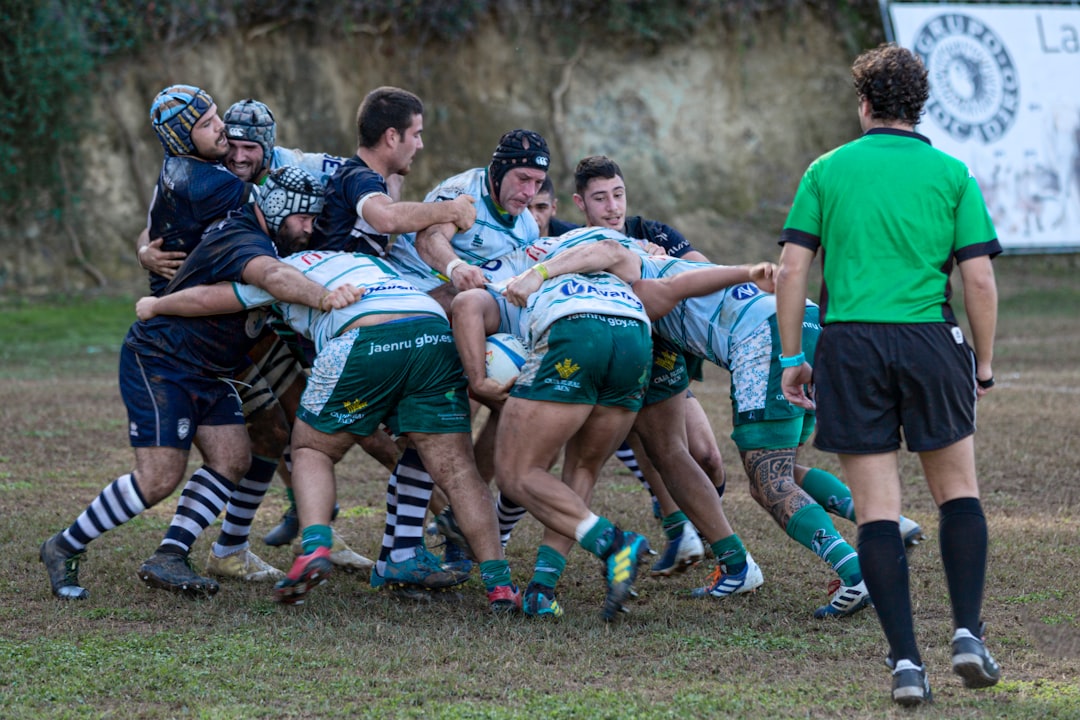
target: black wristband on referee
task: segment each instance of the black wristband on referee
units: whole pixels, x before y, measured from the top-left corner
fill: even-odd
[[[976,378],[977,385],[982,389],[987,390],[991,388],[995,385],[995,381],[992,375],[989,379],[983,380]]]

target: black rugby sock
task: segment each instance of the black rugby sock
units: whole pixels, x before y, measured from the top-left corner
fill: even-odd
[[[955,628],[965,628],[978,638],[987,559],[988,537],[986,520],[978,498],[959,498],[942,504],[939,510],[939,538],[942,560],[949,590]]]
[[[915,637],[909,585],[909,572],[906,553],[899,531],[899,522],[887,521],[875,521],[860,525],[858,533],[858,553],[863,577],[883,630],[890,645],[891,657],[895,660],[907,659],[918,665],[922,665]]]

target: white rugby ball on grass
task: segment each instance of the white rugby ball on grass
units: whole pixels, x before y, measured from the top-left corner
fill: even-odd
[[[501,384],[505,384],[518,375],[526,360],[527,352],[523,344],[513,335],[509,333],[497,333],[487,337],[485,358],[486,376]]]

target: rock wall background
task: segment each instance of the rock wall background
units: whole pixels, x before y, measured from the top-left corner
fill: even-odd
[[[184,47],[164,47],[110,65],[97,81],[92,106],[67,109],[89,128],[77,157],[65,158],[73,183],[70,196],[76,204],[67,232],[54,232],[30,220],[15,227],[0,227],[0,295],[28,295],[93,288],[138,292],[145,281],[132,249],[144,219],[163,153],[148,121],[149,104],[160,89],[177,81],[198,85],[210,91],[221,109],[246,96],[266,101],[277,117],[279,145],[349,155],[355,151],[355,111],[365,92],[379,85],[398,85],[418,93],[425,101],[425,146],[406,184],[405,197],[419,200],[438,180],[464,169],[486,164],[502,132],[517,127],[533,128],[547,137],[554,155],[552,174],[560,199],[560,215],[572,221],[582,220],[571,199],[573,166],[586,154],[605,153],[617,161],[626,175],[630,212],[655,217],[678,228],[715,261],[734,262],[776,257],[775,240],[803,169],[815,156],[859,134],[849,70],[853,52],[832,25],[804,10],[784,17],[764,18],[752,28],[699,27],[690,41],[658,49],[594,34],[574,46],[560,39],[560,28],[546,25],[540,13],[519,16],[513,23],[485,22],[466,42],[418,44],[364,27],[344,39],[331,39],[309,26],[290,24],[261,28]],[[76,246],[98,275],[76,261]]]

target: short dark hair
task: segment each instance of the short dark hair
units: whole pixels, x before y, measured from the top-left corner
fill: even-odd
[[[918,123],[929,95],[928,72],[919,57],[907,49],[891,42],[860,54],[853,63],[852,74],[855,88],[860,98],[870,101],[872,118],[879,120],[897,120],[914,125]]]
[[[552,181],[550,175],[546,175],[544,180],[537,194],[543,193],[547,193],[553,197],[555,196],[554,186]]]
[[[414,117],[423,114],[423,104],[419,97],[408,91],[395,87],[385,86],[374,89],[366,95],[358,110],[356,123],[358,143],[360,147],[369,148],[375,147],[386,131],[392,128],[403,134],[412,125]]]
[[[621,170],[615,162],[603,155],[597,155],[584,158],[579,162],[574,172],[575,188],[578,195],[582,194],[590,181],[595,178],[610,179],[616,177],[624,178]]]

